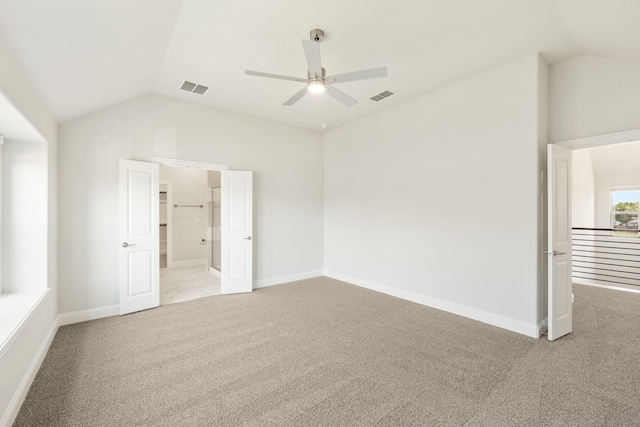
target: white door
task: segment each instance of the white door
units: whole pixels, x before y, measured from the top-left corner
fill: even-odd
[[[253,288],[253,282],[252,267],[253,263],[252,250],[253,245],[252,236],[252,172],[244,171],[221,171],[222,190],[221,207],[221,238],[222,242],[221,255],[221,294],[252,292]]]
[[[548,340],[554,340],[572,332],[572,297],[571,246],[572,233],[571,226],[571,150],[565,147],[554,145],[548,145],[548,248],[546,252],[548,257]]]
[[[159,164],[126,160],[120,160],[119,217],[119,252],[120,315],[159,306]]]

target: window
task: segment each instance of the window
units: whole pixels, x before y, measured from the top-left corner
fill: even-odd
[[[615,236],[638,237],[638,223],[639,213],[640,189],[627,189],[621,190],[611,191],[611,227]]]

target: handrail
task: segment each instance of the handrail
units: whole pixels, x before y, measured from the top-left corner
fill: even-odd
[[[598,231],[625,231],[624,229],[620,229],[602,228],[591,228],[577,227],[573,227],[572,230],[579,230]]]

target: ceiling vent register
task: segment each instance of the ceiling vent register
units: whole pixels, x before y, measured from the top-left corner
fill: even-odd
[[[197,94],[202,95],[209,89],[209,87],[193,83],[185,80],[180,89],[185,90],[185,91]]]
[[[388,90],[384,90],[386,91],[383,91],[370,97],[371,100],[377,102],[390,96],[394,94],[394,92]]]

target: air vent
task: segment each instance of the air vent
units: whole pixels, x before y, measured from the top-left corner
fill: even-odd
[[[377,102],[390,96],[394,94],[394,92],[387,90],[385,90],[381,92],[370,97],[371,100]]]
[[[209,87],[193,83],[185,80],[180,89],[189,92],[197,94],[202,95],[209,89]]]

